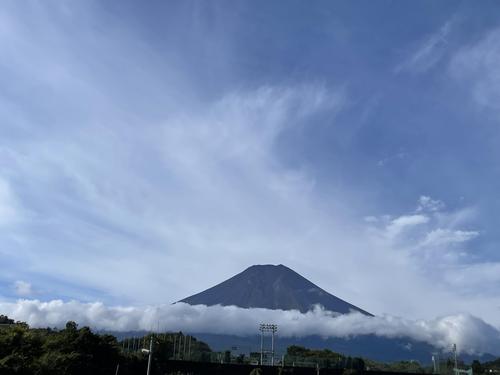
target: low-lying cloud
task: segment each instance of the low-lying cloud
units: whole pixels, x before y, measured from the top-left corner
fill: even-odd
[[[279,335],[286,337],[301,337],[309,335],[319,335],[325,337],[351,337],[371,334],[388,338],[406,337],[433,345],[437,348],[446,350],[456,343],[459,351],[471,354],[478,353],[500,354],[500,331],[481,319],[468,314],[451,315],[428,320],[410,320],[386,315],[371,317],[355,312],[345,315],[339,315],[325,310],[318,306],[314,310],[304,313],[294,310],[289,311],[264,309],[260,308],[246,309],[233,306],[219,306],[191,305],[183,303],[168,305],[137,307],[107,306],[100,302],[86,303],[75,301],[65,302],[61,300],[54,300],[46,302],[25,299],[14,302],[0,303],[0,313],[5,314],[17,320],[25,321],[34,327],[63,327],[67,321],[72,320],[81,325],[87,325],[95,329],[118,331],[160,330],[239,335],[239,336],[258,334],[258,325],[263,322],[273,322],[279,325]]]

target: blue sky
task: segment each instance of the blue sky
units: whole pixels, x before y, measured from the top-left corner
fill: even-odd
[[[18,299],[98,301],[112,305],[168,304],[213,285],[254,264],[283,263],[329,291],[377,315],[387,313],[414,319],[467,312],[500,326],[499,186],[500,182],[500,29],[497,2],[423,1],[278,2],[206,1],[111,2],[5,1],[0,10],[0,298],[6,302]]]

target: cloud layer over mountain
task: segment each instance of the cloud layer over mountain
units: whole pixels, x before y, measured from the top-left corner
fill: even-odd
[[[318,307],[312,311],[303,314],[295,310],[289,311],[261,309],[244,309],[231,306],[215,306],[209,307],[202,305],[193,306],[183,303],[168,305],[140,307],[110,307],[98,302],[94,303],[83,303],[75,301],[65,302],[58,300],[43,302],[36,300],[20,300],[13,303],[0,303],[0,311],[6,312],[10,317],[26,322],[35,327],[63,327],[67,321],[72,320],[81,325],[88,325],[96,329],[119,331],[150,330],[195,332],[242,335],[254,335],[258,333],[258,325],[263,322],[273,322],[279,325],[279,335],[288,337],[295,336],[319,335],[326,337],[349,337],[371,334],[388,338],[406,337],[428,343],[447,352],[453,344],[457,344],[458,350],[470,354],[478,354],[485,353],[500,354],[500,331],[476,317],[465,314],[451,315],[429,320],[412,320],[389,316],[371,317],[358,313],[335,315]]]

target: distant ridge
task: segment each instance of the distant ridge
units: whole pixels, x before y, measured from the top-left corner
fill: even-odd
[[[194,305],[204,305],[211,306],[219,304],[225,306],[233,305],[244,308],[261,308],[287,310],[299,310],[303,313],[312,310],[313,306],[318,304],[323,306],[326,310],[343,314],[356,311],[369,316],[373,315],[327,292],[289,268],[281,265],[254,265],[229,279],[213,287],[179,301]]]

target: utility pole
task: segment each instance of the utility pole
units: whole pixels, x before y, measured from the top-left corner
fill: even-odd
[[[184,336],[184,352],[182,352],[182,359],[186,360],[186,346],[187,336]]]
[[[176,342],[177,336],[175,335],[174,334],[173,350],[173,358],[175,361],[176,357],[175,353],[176,351]]]
[[[457,348],[456,344],[453,344],[454,360],[455,368],[455,372],[456,374],[458,369],[457,356]]]
[[[183,336],[179,335],[178,345],[177,352],[177,359],[180,360],[180,350],[182,343],[182,337]]]
[[[180,341],[179,340],[178,356],[179,361],[181,358],[181,350],[183,342],[183,335],[180,335],[179,339]]]
[[[153,336],[151,336],[150,340],[149,353],[148,358],[147,375],[150,375],[151,363],[152,356],[153,342]]]
[[[434,374],[439,374],[440,372],[440,362],[439,353],[435,352],[436,353],[432,353],[432,357],[433,367]]]

